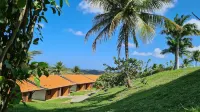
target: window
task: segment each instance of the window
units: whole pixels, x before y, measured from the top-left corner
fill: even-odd
[[[51,90],[48,90],[47,93],[47,95],[51,95]]]

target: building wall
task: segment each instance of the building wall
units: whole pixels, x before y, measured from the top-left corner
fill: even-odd
[[[56,88],[56,89],[47,90],[45,99],[47,100],[52,99],[58,97],[59,97],[60,88]]]
[[[90,84],[86,84],[86,90],[91,90],[93,86],[93,83],[88,83]]]
[[[86,84],[81,84],[77,85],[77,91],[82,91],[86,90]]]
[[[70,91],[75,92],[77,91],[77,85],[73,85],[72,87],[71,85]]]
[[[32,96],[32,99],[44,101],[47,100],[45,98],[46,94],[46,90],[41,90],[39,91],[35,91]]]
[[[23,102],[30,102],[31,100],[30,96],[29,98],[30,93],[28,92],[24,93],[22,93],[22,98]]]
[[[70,87],[65,87],[61,88],[61,96],[68,96],[70,93]]]

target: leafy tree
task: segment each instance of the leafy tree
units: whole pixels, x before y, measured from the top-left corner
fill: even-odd
[[[178,13],[174,19],[174,22],[183,28],[175,30],[173,30],[170,28],[166,27],[162,32],[162,34],[166,34],[168,36],[167,39],[167,43],[169,47],[168,49],[163,50],[162,54],[171,53],[175,55],[175,62],[174,69],[179,69],[179,57],[181,57],[185,54],[188,54],[187,48],[190,47],[192,47],[192,39],[187,36],[198,35],[200,34],[200,30],[198,30],[198,28],[196,24],[185,23],[189,18],[190,20],[190,16],[188,14],[187,16],[183,15],[180,17],[179,18]]]
[[[62,63],[64,62],[59,61],[61,62],[57,62],[55,66],[53,67],[53,71],[52,72],[56,74],[61,75],[63,71],[65,68],[64,64]]]
[[[109,88],[113,88],[113,87],[126,85],[126,83],[124,79],[124,76],[120,74],[114,73],[105,73],[99,77],[97,81],[96,81],[94,86],[99,89],[100,88],[105,90]]]
[[[194,51],[192,53],[192,60],[195,61],[195,66],[197,66],[197,63],[200,62],[200,51],[198,50]]]
[[[144,62],[140,61],[136,60],[137,59],[132,59],[132,58],[124,60],[125,59],[120,59],[120,58],[118,59],[114,58],[114,63],[116,66],[117,67],[112,67],[108,65],[104,64],[105,67],[106,65],[106,69],[105,70],[107,74],[116,74],[118,78],[119,76],[120,78],[120,79],[118,83],[121,85],[121,84],[125,84],[127,87],[131,87],[131,82],[127,82],[130,81],[132,80],[130,79],[132,79],[139,78],[137,77],[141,74],[142,68],[142,63]],[[113,83],[111,82],[106,82],[109,83]],[[131,78],[129,79],[127,78]]]
[[[72,71],[72,72],[77,74],[81,72],[80,67],[79,66],[75,66]]]
[[[124,46],[125,44],[125,54],[127,61],[129,58],[129,49],[128,42],[129,44],[129,39],[132,38],[135,45],[138,47],[138,41],[136,35],[139,35],[143,42],[147,42],[151,41],[155,33],[155,27],[158,25],[162,26],[164,22],[168,29],[170,27],[178,26],[164,16],[156,15],[154,12],[158,10],[163,8],[166,5],[173,2],[173,0],[120,0],[87,0],[90,4],[95,5],[100,5],[100,7],[104,10],[104,14],[98,14],[94,19],[94,24],[92,28],[87,32],[85,39],[87,41],[89,37],[93,34],[97,33],[97,36],[93,43],[93,50],[97,50],[96,49],[97,42],[105,41],[115,34],[116,29],[121,29],[119,30],[118,39],[118,46],[117,44],[118,53],[119,55],[123,44]],[[130,81],[128,77],[128,83],[130,87]]]
[[[18,95],[20,92],[19,86],[16,83],[17,79],[19,81],[25,80],[32,74],[36,75],[36,77],[40,77],[42,75],[48,75],[48,64],[43,62],[33,62],[29,64],[30,60],[28,54],[29,49],[32,43],[37,45],[39,41],[43,39],[42,32],[41,33],[42,27],[38,24],[42,22],[40,21],[48,22],[45,16],[47,10],[52,10],[54,13],[58,13],[60,15],[61,8],[63,5],[63,0],[60,0],[60,7],[57,5],[55,0],[1,0],[0,7],[0,100],[0,112],[6,112],[8,105],[12,105],[19,102],[22,96]],[[34,37],[33,33],[37,33],[39,35],[36,37]]]

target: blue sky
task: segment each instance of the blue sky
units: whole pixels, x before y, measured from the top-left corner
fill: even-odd
[[[88,5],[88,4],[81,0],[69,0],[70,4],[70,7],[64,6],[62,12],[62,16],[53,15],[50,11],[45,15],[48,19],[48,23],[41,23],[43,30],[44,41],[39,43],[37,46],[33,45],[30,50],[37,50],[42,51],[43,54],[35,57],[33,61],[43,61],[47,62],[51,65],[54,65],[56,62],[61,61],[66,65],[64,66],[71,68],[77,65],[81,67],[79,68],[86,69],[93,69],[104,70],[104,63],[112,65],[113,63],[113,57],[118,55],[117,54],[116,46],[117,42],[117,36],[113,36],[109,41],[98,44],[96,52],[92,52],[92,43],[94,39],[94,36],[90,37],[89,42],[84,42],[84,36],[87,31],[92,27],[92,20],[96,13],[102,12],[102,10],[97,7],[92,7]],[[145,44],[140,41],[139,48],[135,48],[132,41],[129,42],[130,48],[130,57],[135,58],[146,61],[146,60],[151,59],[155,63],[166,63],[166,62],[174,59],[173,55],[169,54],[165,55],[160,55],[160,51],[167,48],[165,36],[160,34],[160,27],[157,31],[155,36],[151,43]],[[172,4],[163,8],[162,10],[157,12],[157,14],[161,14],[171,19],[173,19],[177,13],[181,15],[184,14],[191,14],[191,12],[195,12],[200,17],[199,6],[200,0],[190,0],[190,2],[187,0],[177,0],[175,4]],[[192,49],[200,49],[200,37],[193,37],[193,43],[195,47]],[[193,17],[188,22],[192,23],[196,23],[200,26],[200,22]],[[124,53],[122,49],[122,58]],[[36,33],[34,37],[37,37]]]

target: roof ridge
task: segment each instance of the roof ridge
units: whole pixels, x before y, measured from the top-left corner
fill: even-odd
[[[70,81],[72,83],[77,84],[71,80],[67,78],[62,75],[57,75],[64,79]]]
[[[32,84],[37,87],[39,86],[30,80],[28,80],[26,81]],[[42,87],[40,84],[39,88],[43,89],[47,89],[48,88]]]
[[[85,77],[95,82],[96,81],[90,78],[85,75],[82,75]]]

